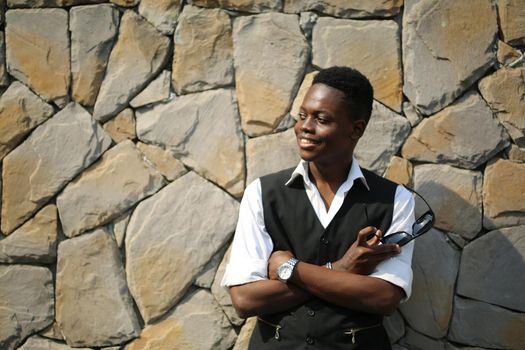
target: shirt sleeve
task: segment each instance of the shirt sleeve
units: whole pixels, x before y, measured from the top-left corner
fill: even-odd
[[[401,247],[401,253],[398,255],[380,263],[375,270],[370,276],[385,280],[401,288],[405,291],[405,298],[401,301],[404,302],[410,298],[413,275],[411,263],[415,240],[413,240]],[[396,190],[394,205],[392,222],[390,227],[384,235],[385,236],[391,233],[399,231],[404,231],[411,232],[413,224],[415,220],[414,215],[414,209],[415,205],[412,193],[402,186],[398,186]]]
[[[229,262],[220,285],[226,287],[267,279],[267,272],[268,260],[273,249],[273,243],[265,227],[264,221],[260,180],[256,179],[245,190],[240,206],[239,217],[232,245]]]

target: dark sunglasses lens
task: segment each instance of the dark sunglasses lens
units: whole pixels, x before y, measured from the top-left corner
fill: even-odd
[[[384,237],[382,241],[385,244],[394,244],[403,245],[410,241],[411,237],[410,235],[405,232],[397,232],[392,234],[391,234]]]
[[[432,225],[434,218],[432,214],[433,213],[427,212],[416,221],[413,226],[413,235],[415,236],[420,235],[428,231],[432,226]]]

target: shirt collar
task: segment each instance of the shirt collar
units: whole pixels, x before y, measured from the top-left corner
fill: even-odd
[[[352,159],[352,164],[348,174],[347,179],[342,183],[341,187],[345,193],[349,191],[353,185],[353,184],[356,179],[360,179],[363,184],[367,190],[370,190],[369,186],[356,158],[354,156]],[[291,175],[289,179],[285,184],[287,186],[294,182],[300,175],[303,180],[305,185],[309,187],[314,186],[309,177],[309,164],[307,161],[301,160]]]

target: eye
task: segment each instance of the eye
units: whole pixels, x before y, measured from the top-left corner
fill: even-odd
[[[301,111],[298,115],[299,119],[301,120],[305,120],[306,118],[306,114],[302,112]]]
[[[322,117],[318,117],[316,118],[319,124],[325,124],[329,122],[329,120]]]

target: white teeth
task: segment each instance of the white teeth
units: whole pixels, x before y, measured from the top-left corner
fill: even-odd
[[[310,139],[304,138],[302,138],[300,139],[302,143],[309,144],[316,144],[319,142]]]

